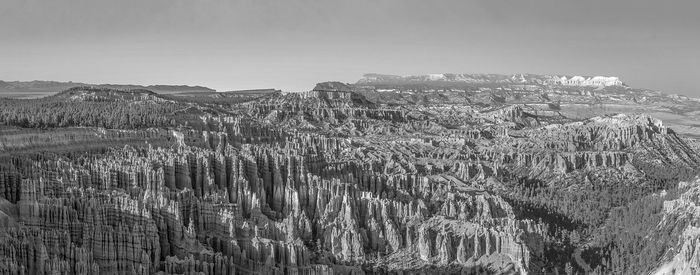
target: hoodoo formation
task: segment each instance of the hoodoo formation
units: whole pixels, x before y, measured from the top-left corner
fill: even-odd
[[[700,152],[694,126],[675,122],[668,125],[653,114],[642,114],[638,110],[675,106],[672,112],[693,117],[700,100],[682,100],[659,92],[630,88],[614,77],[569,77],[526,75],[468,75],[446,74],[406,77],[371,74],[354,84],[323,82],[310,91],[297,93],[266,90],[218,93],[204,92],[159,93],[145,89],[79,86],[39,99],[0,99],[0,273],[5,274],[605,274],[694,274],[700,272],[698,243],[700,216],[698,211]],[[581,110],[584,105],[606,110],[594,115]]]

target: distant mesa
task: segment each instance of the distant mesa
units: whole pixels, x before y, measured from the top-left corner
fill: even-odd
[[[575,76],[568,78],[566,76],[562,76],[558,81],[554,81],[555,84],[574,86],[622,86],[625,84],[617,77],[611,77],[599,76],[589,77]]]
[[[217,91],[207,87],[199,86],[177,85],[148,85],[150,86],[123,84],[91,84],[76,82],[39,81],[0,81],[0,97],[25,98],[37,98],[51,95],[76,87],[96,87],[120,90],[133,90],[140,89],[149,90],[157,93],[164,94],[197,93],[211,93]]]
[[[366,108],[376,108],[375,103],[369,100],[362,94],[357,92],[355,88],[352,85],[340,82],[335,81],[331,82],[326,82],[318,83],[310,93],[314,94],[320,98],[328,100],[329,99],[334,99],[349,100],[351,106]]]
[[[549,85],[576,86],[598,86],[602,87],[613,86],[626,86],[618,77],[610,76],[559,76],[553,75],[519,74],[510,75],[498,74],[453,74],[449,73],[443,74],[435,74],[403,76],[368,73],[356,83],[361,84],[379,83],[386,84],[391,83],[395,84],[404,83],[435,82],[456,82],[482,84],[526,84]]]
[[[332,82],[324,82],[316,84],[316,85],[313,90],[316,91],[324,91],[343,92],[352,92],[353,88],[348,84],[347,84],[340,82],[334,81]]]
[[[269,88],[270,89],[251,89],[239,90],[235,90],[223,92],[221,93],[241,94],[268,94],[281,92],[281,90]]]

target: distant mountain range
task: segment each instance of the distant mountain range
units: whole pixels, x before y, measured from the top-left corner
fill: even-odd
[[[217,91],[208,87],[181,85],[151,85],[145,86],[141,85],[119,84],[89,84],[77,82],[38,81],[4,81],[0,80],[0,97],[27,98],[35,98],[50,95],[76,87],[92,86],[90,87],[124,90],[144,89],[163,94],[186,93],[193,93],[204,92],[211,93]]]

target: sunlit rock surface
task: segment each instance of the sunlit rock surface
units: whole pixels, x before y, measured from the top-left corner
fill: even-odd
[[[46,126],[57,133],[49,137],[27,126],[34,123],[9,113],[5,122],[14,128],[3,130],[0,140],[0,273],[9,274],[408,274],[420,273],[471,274],[562,274],[574,262],[573,250],[585,241],[575,235],[601,224],[605,217],[579,215],[577,207],[559,207],[552,204],[562,192],[592,204],[578,207],[594,209],[595,197],[576,196],[583,190],[601,190],[617,184],[637,185],[649,194],[678,181],[683,176],[693,175],[700,164],[697,146],[652,116],[639,114],[604,115],[575,120],[556,111],[540,111],[527,104],[507,104],[513,95],[492,94],[483,99],[463,97],[453,100],[440,94],[423,98],[401,95],[400,100],[415,99],[421,104],[406,106],[388,104],[379,92],[358,91],[358,86],[384,81],[405,82],[420,81],[551,85],[554,80],[565,86],[574,79],[525,75],[505,77],[489,75],[433,75],[412,79],[371,76],[355,85],[333,82],[319,83],[312,91],[297,93],[269,92],[216,102],[213,97],[168,97],[142,90],[128,92],[105,89],[72,89],[46,100],[51,104],[81,104],[96,107],[164,105],[154,120],[159,125],[140,124],[153,114],[140,112],[138,121],[130,114],[108,124],[119,127],[84,126],[73,128]],[[658,272],[697,273],[697,183],[677,187],[685,192],[680,198],[665,202],[663,228],[678,220],[685,220],[677,251],[668,251],[667,264]],[[617,78],[590,78],[578,85],[621,86]],[[71,121],[48,116],[43,123],[73,125]],[[622,198],[605,205],[619,208]],[[583,263],[574,270],[584,271]]]

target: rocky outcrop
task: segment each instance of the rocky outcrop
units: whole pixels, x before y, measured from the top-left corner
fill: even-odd
[[[487,193],[476,194],[456,193],[455,187],[423,176],[379,175],[358,170],[360,162],[347,166],[316,166],[313,162],[329,160],[300,157],[319,147],[318,153],[341,152],[348,144],[335,139],[302,135],[290,140],[290,145],[308,143],[308,147],[286,147],[283,154],[267,145],[245,145],[240,150],[229,145],[216,150],[185,146],[175,149],[152,148],[140,149],[125,147],[81,164],[71,163],[61,159],[40,161],[33,169],[44,169],[40,174],[6,186],[20,186],[19,192],[4,192],[9,199],[17,199],[19,231],[36,230],[66,234],[65,242],[92,256],[87,260],[75,259],[68,262],[71,267],[85,265],[106,274],[127,272],[148,273],[163,270],[170,272],[229,272],[244,270],[268,273],[289,270],[300,272],[330,272],[330,266],[314,265],[311,249],[328,252],[333,262],[344,264],[369,263],[375,256],[415,250],[426,264],[468,264],[457,259],[460,240],[471,237],[477,245],[494,247],[471,253],[475,261],[486,255],[505,253],[526,270],[529,252],[525,245],[504,249],[496,247],[502,243],[519,242],[517,232],[530,229],[507,221],[515,218],[509,206],[498,197]],[[440,231],[445,226],[420,224],[431,219],[456,219],[474,223],[474,231]],[[31,264],[15,259],[14,264],[26,268]],[[38,249],[48,242],[39,240]],[[47,260],[56,256],[49,251]],[[430,248],[424,256],[425,245]]]
[[[659,226],[659,230],[674,231],[673,228],[682,228],[682,233],[678,238],[678,242],[675,249],[667,251],[669,261],[662,264],[659,268],[654,271],[654,274],[664,275],[677,274],[695,274],[700,272],[700,227],[698,227],[700,220],[700,179],[694,181],[681,183],[679,187],[683,192],[680,197],[674,200],[665,201],[663,208],[664,216]]]
[[[577,121],[539,114],[528,105],[507,105],[516,93],[499,94],[497,107],[481,105],[447,105],[395,106],[373,103],[353,86],[340,83],[321,83],[313,91],[298,93],[274,92],[240,103],[226,105],[218,102],[177,101],[172,114],[158,119],[175,122],[185,112],[190,120],[175,127],[130,131],[95,129],[80,133],[75,144],[92,134],[117,143],[91,152],[74,147],[63,153],[28,150],[42,144],[54,147],[53,141],[38,139],[26,146],[0,146],[14,150],[11,154],[0,151],[0,272],[14,274],[40,273],[113,274],[250,274],[475,273],[527,274],[544,270],[545,259],[553,253],[545,246],[564,231],[525,212],[523,205],[515,205],[509,191],[522,186],[529,196],[535,187],[548,186],[564,190],[573,181],[581,187],[600,175],[634,183],[640,178],[664,181],[696,168],[700,163],[700,155],[674,132],[649,116],[606,116]],[[78,100],[121,103],[141,101],[151,93],[74,90],[61,95]],[[695,230],[689,227],[682,245],[688,244],[678,261],[693,263]],[[522,84],[530,75],[498,80]],[[676,176],[664,177],[655,171],[674,171]],[[460,77],[435,75],[433,81]],[[676,206],[669,206],[669,218],[675,213]],[[21,137],[3,138],[14,142]],[[692,200],[691,194],[681,200]]]

